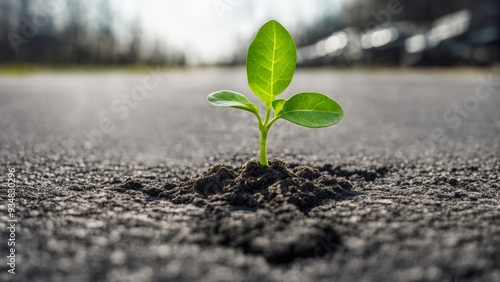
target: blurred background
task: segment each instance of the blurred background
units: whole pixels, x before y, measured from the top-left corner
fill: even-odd
[[[247,47],[259,27],[269,19],[277,19],[292,33],[297,43],[300,66],[490,66],[500,62],[500,0],[444,0],[440,1],[424,0],[313,0],[307,1],[273,0],[195,0],[173,1],[149,0],[0,0],[0,66],[31,65],[74,66],[118,66],[144,64],[156,64],[168,66],[234,65],[244,64]]]

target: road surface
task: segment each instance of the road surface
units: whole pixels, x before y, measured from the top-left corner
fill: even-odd
[[[255,118],[247,112],[211,107],[206,100],[207,94],[220,89],[236,90],[259,102],[249,93],[244,69],[212,69],[157,71],[152,67],[143,73],[51,73],[0,77],[0,154],[2,187],[7,186],[8,168],[14,168],[17,181],[15,201],[16,276],[7,273],[8,235],[7,192],[3,189],[0,220],[3,242],[0,246],[5,268],[0,275],[2,281],[432,281],[500,281],[500,77],[486,71],[479,73],[408,71],[357,72],[322,69],[298,70],[284,97],[303,91],[315,91],[327,94],[344,106],[345,117],[338,125],[321,129],[308,129],[283,121],[278,121],[269,134],[269,158],[280,158],[293,165],[306,165],[352,180],[357,196],[344,201],[326,203],[304,217],[329,219],[343,243],[339,248],[321,257],[299,258],[288,264],[273,264],[260,256],[222,245],[200,243],[197,225],[206,217],[204,209],[190,205],[175,205],[164,200],[152,200],[140,191],[119,192],[115,188],[131,177],[152,185],[194,177],[213,164],[225,162],[238,166],[258,156],[258,132]],[[228,215],[231,221],[237,217],[237,213]]]

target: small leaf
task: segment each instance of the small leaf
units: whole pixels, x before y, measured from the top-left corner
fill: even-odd
[[[273,101],[272,104],[274,111],[274,115],[277,116],[282,109],[284,104],[287,100],[283,98],[278,98]]]
[[[280,112],[278,117],[302,126],[313,128],[327,127],[337,123],[343,118],[343,110],[339,104],[327,96],[319,93],[306,92],[297,94],[284,103],[283,108]]]
[[[215,106],[224,107],[231,107],[248,111],[258,114],[259,111],[258,106],[250,102],[244,95],[237,92],[232,91],[228,90],[217,91],[209,94],[207,98],[208,102]]]
[[[297,57],[296,47],[292,37],[284,27],[276,21],[272,20],[263,25],[249,47],[247,55],[247,60],[246,64],[248,81],[250,89],[261,99],[268,108],[270,107],[274,97],[283,92],[288,86],[293,78]]]

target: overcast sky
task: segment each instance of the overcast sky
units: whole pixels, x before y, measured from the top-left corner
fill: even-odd
[[[293,33],[297,26],[309,23],[323,14],[338,10],[343,0],[200,0],[165,1],[159,0],[113,0],[115,7],[119,7],[124,15],[132,17],[138,13],[141,17],[144,32],[146,36],[164,38],[167,43],[190,53],[189,60],[193,63],[203,62],[208,63],[223,60],[225,56],[230,56],[234,50],[234,42],[239,38],[246,39],[252,37],[261,25],[270,19],[275,19],[279,21]]]

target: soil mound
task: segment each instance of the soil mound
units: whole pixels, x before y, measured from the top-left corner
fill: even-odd
[[[177,204],[191,204],[213,208],[225,206],[234,209],[256,210],[261,208],[276,210],[290,203],[304,213],[308,212],[312,209],[329,201],[346,199],[356,194],[352,189],[352,184],[347,180],[320,173],[317,169],[304,166],[299,166],[290,171],[282,160],[271,160],[269,167],[262,167],[255,161],[251,161],[240,167],[234,167],[227,165],[216,165],[207,170],[199,177],[185,182],[177,183],[168,182],[164,187],[164,191],[160,192],[157,196]]]
[[[341,243],[341,238],[334,229],[330,220],[321,218],[312,218],[307,215],[314,208],[334,200],[342,200],[356,195],[349,181],[321,173],[316,169],[299,165],[291,170],[281,160],[272,160],[269,167],[262,168],[256,161],[251,161],[242,166],[237,167],[221,164],[211,167],[200,176],[187,181],[167,182],[161,188],[142,184],[136,179],[130,179],[119,186],[121,191],[140,190],[149,196],[167,200],[175,204],[181,205],[192,204],[206,209],[202,218],[197,219],[189,235],[178,243],[197,244],[203,246],[221,246],[238,249],[245,253],[263,256],[268,261],[274,263],[288,263],[298,258],[318,257],[333,252]]]

